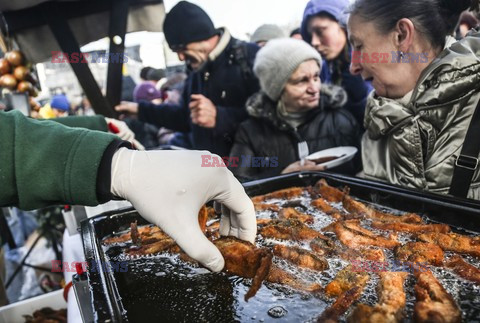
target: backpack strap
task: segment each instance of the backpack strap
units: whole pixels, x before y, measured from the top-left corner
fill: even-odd
[[[253,71],[253,69],[250,65],[248,61],[248,57],[247,44],[244,42],[237,39],[235,39],[235,41],[232,47],[233,53],[235,60],[240,67],[241,69],[242,75],[245,81],[249,82],[252,78],[255,78]]]
[[[454,170],[451,184],[449,194],[459,197],[466,198],[474,175],[479,166],[480,140],[480,101],[479,99],[468,129],[466,135],[460,155],[456,158]]]

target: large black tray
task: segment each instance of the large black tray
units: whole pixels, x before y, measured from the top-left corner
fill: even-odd
[[[432,220],[447,224],[470,231],[480,232],[480,203],[476,201],[426,193],[384,184],[367,180],[323,172],[307,172],[288,175],[246,183],[243,184],[247,192],[251,196],[293,186],[305,186],[312,185],[321,178],[325,178],[330,185],[340,187],[349,186],[352,195],[361,199],[403,211],[420,213],[427,216]],[[147,223],[133,209],[124,209],[105,213],[96,217],[85,220],[82,224],[82,235],[86,260],[98,262],[106,258],[101,245],[101,240],[108,235],[127,229],[130,223],[138,219],[139,225]],[[92,305],[98,322],[110,321],[119,322],[129,321],[126,313],[119,288],[128,289],[125,284],[120,288],[113,273],[97,272],[89,272],[88,275],[93,301]],[[225,300],[220,297],[216,299],[213,295],[213,307],[231,306],[231,299],[224,304]],[[231,317],[219,317],[217,321],[237,321],[239,318]],[[170,317],[166,314],[162,321],[178,321],[179,317]],[[183,321],[197,321],[194,316],[185,316],[179,320]],[[204,292],[213,292],[208,290],[210,283],[204,284],[199,288],[205,288]],[[185,284],[185,281],[174,281],[173,284]],[[160,289],[166,281],[162,280],[159,286]],[[215,285],[216,281],[212,281],[211,286]],[[195,288],[195,292],[203,292]],[[220,281],[226,278],[220,276]],[[123,290],[126,294],[131,291]],[[240,298],[240,294],[234,297]],[[149,313],[145,313],[147,318]]]

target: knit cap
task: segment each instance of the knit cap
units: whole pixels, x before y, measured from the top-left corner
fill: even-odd
[[[259,26],[254,32],[251,37],[250,41],[255,43],[260,42],[267,42],[272,39],[281,38],[286,36],[280,27],[276,25],[272,24],[266,24]]]
[[[138,102],[143,100],[146,101],[151,101],[155,99],[160,98],[162,97],[162,93],[158,90],[157,90],[155,86],[152,82],[148,81],[146,81],[136,86],[133,92],[133,97],[135,102]]]
[[[55,95],[52,99],[50,103],[51,108],[53,108],[64,111],[68,111],[70,108],[70,104],[67,98],[64,94],[59,94],[61,95]]]
[[[275,102],[279,100],[281,94],[288,80],[301,63],[312,59],[316,60],[321,68],[321,56],[316,50],[304,41],[291,38],[280,38],[269,41],[257,54],[254,65],[254,72],[259,80],[262,91],[271,99]]]
[[[192,3],[185,1],[180,1],[169,11],[165,17],[163,27],[163,31],[170,48],[175,51],[176,50],[184,48],[187,44],[208,39],[217,34],[220,34],[220,30],[216,29],[215,28],[212,21],[206,12],[198,6]]]

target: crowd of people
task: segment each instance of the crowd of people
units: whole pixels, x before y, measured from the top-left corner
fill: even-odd
[[[478,19],[468,9],[476,9],[477,1],[455,3],[432,1],[383,5],[382,1],[356,1],[352,6],[348,0],[310,0],[306,6],[300,28],[287,33],[278,26],[271,24],[261,25],[252,33],[249,44],[231,38],[227,28],[215,28],[207,14],[198,6],[182,1],[166,15],[164,32],[169,45],[186,64],[189,72],[181,100],[174,104],[147,102],[132,103],[124,102],[116,107],[117,111],[130,115],[137,115],[139,120],[179,131],[179,145],[191,149],[206,149],[223,157],[275,159],[275,167],[236,167],[231,169],[240,181],[304,170],[321,170],[325,169],[304,158],[310,153],[337,146],[355,146],[360,154],[348,164],[331,170],[399,185],[446,194],[455,191],[450,186],[454,172],[466,160],[461,152],[478,96],[473,62],[478,60],[476,49]],[[459,177],[470,198],[480,199],[480,175],[477,168],[469,178]],[[441,29],[433,22],[443,21]],[[463,72],[453,74],[453,67]],[[438,96],[445,91],[452,96]]]
[[[134,140],[126,123],[138,134],[145,123],[152,125],[170,135],[162,142],[184,147],[185,151],[136,151],[127,149],[128,144],[113,135],[68,128],[50,123],[27,120],[17,113],[0,113],[0,138],[6,151],[0,163],[0,177],[2,181],[1,204],[32,208],[54,203],[93,205],[117,197],[129,199],[145,218],[161,227],[190,255],[212,270],[221,270],[224,260],[216,249],[200,232],[193,216],[202,204],[210,200],[222,201],[228,207],[223,219],[221,233],[252,241],[256,235],[253,206],[237,180],[252,179],[305,170],[326,170],[304,158],[312,152],[340,146],[358,147],[358,156],[346,164],[331,170],[416,189],[480,199],[479,143],[468,129],[480,118],[480,35],[478,27],[466,32],[459,16],[467,10],[478,11],[479,1],[400,0],[357,0],[352,4],[347,0],[310,0],[306,6],[300,28],[287,33],[273,25],[261,25],[248,43],[234,38],[226,27],[216,28],[203,8],[182,0],[166,14],[163,29],[168,45],[187,66],[187,76],[164,82],[173,95],[163,95],[158,75],[150,80],[146,69],[143,82],[134,89],[134,102],[125,101],[115,107],[116,112],[135,119],[142,126],[111,119],[97,120],[96,130],[108,131],[110,122],[126,130],[119,132],[121,139]],[[240,167],[229,170],[225,167],[201,167],[201,155],[211,153],[224,157],[259,157],[276,160],[276,167]],[[59,143],[64,147],[67,140],[74,149],[56,154],[54,163],[47,162]],[[32,148],[27,136],[33,133],[48,138],[40,145]],[[30,167],[5,168],[25,160]],[[50,103],[56,110],[63,103],[60,98]],[[34,165],[46,165],[46,172],[36,172]],[[51,186],[41,181],[44,174],[49,174]],[[159,211],[169,209],[168,215]]]

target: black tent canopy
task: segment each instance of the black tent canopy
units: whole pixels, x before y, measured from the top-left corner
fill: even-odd
[[[162,0],[80,0],[73,1],[63,0],[52,1],[40,0],[16,0],[14,1],[0,1],[0,11],[3,15],[4,19],[3,33],[7,38],[12,37],[32,63],[42,62],[52,58],[52,52],[59,51],[71,54],[80,52],[80,46],[108,36],[110,40],[109,53],[123,55],[125,34],[129,32],[140,31],[162,31],[163,20],[165,15],[165,11]],[[102,93],[87,64],[83,63],[70,63],[86,95],[90,101],[96,113],[111,117],[116,115],[112,107],[119,103],[122,83],[122,61],[109,60],[106,97]]]

